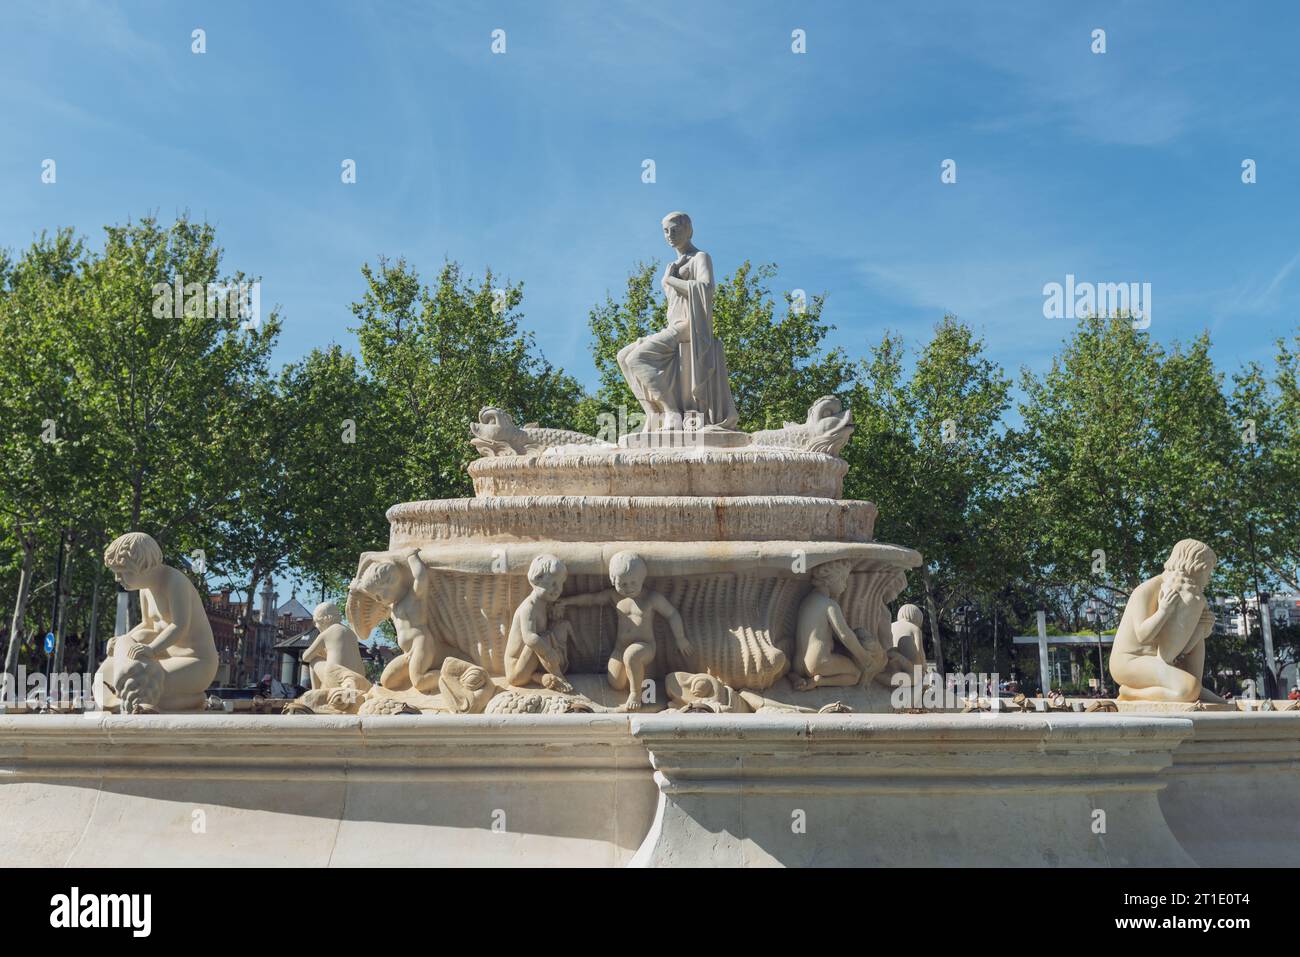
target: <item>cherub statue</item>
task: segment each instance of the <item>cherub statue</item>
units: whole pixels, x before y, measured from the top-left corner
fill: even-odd
[[[312,620],[320,632],[303,654],[302,661],[310,667],[311,689],[284,708],[286,713],[355,713],[371,684],[364,674],[364,666],[357,636],[342,620],[337,604],[326,600],[315,607]]]
[[[421,693],[433,694],[437,684],[437,667],[445,651],[432,633],[428,612],[428,570],[414,547],[395,556],[380,554],[363,554],[360,571],[349,587],[348,618],[358,628],[358,633],[366,635],[387,616],[393,621],[400,652],[385,668],[380,679],[381,686],[392,691],[414,689]]]
[[[911,685],[917,673],[924,675],[925,661],[922,627],[924,619],[922,609],[913,604],[905,604],[899,608],[896,619],[891,626],[892,647],[888,649],[885,667],[875,677],[876,682],[888,687],[894,685],[894,675],[904,675],[901,685]]]
[[[647,568],[642,558],[633,551],[620,551],[609,560],[609,575],[612,588],[583,595],[571,596],[560,601],[561,607],[609,604],[615,608],[618,624],[616,641],[607,664],[607,680],[614,690],[628,690],[628,696],[620,711],[634,711],[640,708],[642,686],[648,669],[656,658],[657,650],[654,628],[656,615],[665,617],[672,632],[677,651],[684,657],[693,655],[693,646],[686,637],[683,621],[677,609],[660,592],[644,589]]]
[[[535,557],[526,574],[532,589],[514,612],[505,654],[506,677],[510,685],[520,687],[531,684],[541,669],[541,685],[550,690],[572,695],[574,689],[564,676],[568,663],[568,648],[573,639],[572,625],[563,619],[551,622],[551,610],[560,597],[567,574],[565,564],[554,555],[545,554]]]
[[[848,585],[849,562],[832,561],[816,566],[811,574],[813,588],[800,604],[796,628],[797,644],[793,670],[789,674],[790,683],[797,690],[804,691],[819,687],[848,687],[866,684],[885,666],[886,656],[876,639],[862,629],[851,630],[838,601]],[[835,652],[836,638],[847,652],[848,656]]]
[[[311,689],[332,689],[350,685],[360,692],[368,690],[371,682],[364,676],[365,666],[361,655],[359,637],[343,622],[342,614],[334,601],[323,601],[313,611],[313,621],[319,633],[302,655],[302,663],[310,665]]]
[[[1218,558],[1209,546],[1188,538],[1175,544],[1165,565],[1163,573],[1137,586],[1128,600],[1113,643],[1109,671],[1120,687],[1118,697],[1122,700],[1190,702],[1223,702],[1222,698],[1202,686],[1206,638],[1213,632],[1214,616],[1203,593]]]
[[[438,683],[444,706],[451,712],[461,714],[482,714],[493,696],[500,690],[484,668],[455,657],[448,657],[442,662]]]
[[[163,564],[160,546],[147,534],[133,531],[114,540],[105,551],[104,562],[125,590],[139,590],[142,621],[127,633],[108,640],[106,658],[98,670],[93,694],[101,709],[119,708],[122,713],[155,713],[204,709],[204,691],[216,676],[219,660],[214,638],[200,596],[186,574]]]

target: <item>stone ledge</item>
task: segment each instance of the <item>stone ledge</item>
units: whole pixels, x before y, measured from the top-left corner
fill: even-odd
[[[0,717],[0,865],[273,866],[617,865],[628,861],[652,820],[655,796],[647,754],[629,735],[627,719],[617,716],[433,716],[369,717],[212,715],[136,717]]]
[[[277,865],[284,866],[531,865],[873,865],[1118,866],[1295,864],[1300,846],[1300,714],[1195,713],[1174,717],[1115,714],[664,715],[450,716],[373,717],[200,715],[147,717],[0,716],[0,865]],[[1105,833],[1094,832],[1097,811],[1104,812]],[[194,832],[197,811],[206,829]]]

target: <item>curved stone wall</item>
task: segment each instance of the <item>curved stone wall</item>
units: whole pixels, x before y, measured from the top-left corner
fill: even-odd
[[[871,542],[878,509],[869,502],[786,496],[745,496],[606,497],[571,495],[541,495],[421,501],[398,504],[388,510],[392,547],[461,541],[495,542],[536,540],[629,542],[818,541]]]
[[[821,453],[782,449],[677,449],[669,450],[573,451],[571,446],[564,451],[530,456],[500,456],[477,459],[468,466],[477,497],[554,495],[575,496],[689,496],[718,497],[771,495],[839,499],[848,465],[841,459]]]

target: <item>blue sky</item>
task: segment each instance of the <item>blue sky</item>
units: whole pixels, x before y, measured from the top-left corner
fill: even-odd
[[[697,241],[727,273],[743,259],[779,263],[777,288],[825,292],[835,342],[858,356],[888,328],[920,342],[946,309],[977,326],[1003,365],[1043,368],[1068,326],[1042,317],[1043,284],[1056,281],[1151,282],[1154,336],[1166,341],[1210,330],[1221,367],[1270,356],[1272,339],[1296,332],[1300,277],[1297,9],[1294,3],[707,3],[89,3],[7,2],[0,18],[0,247],[24,247],[40,230],[71,224],[98,241],[102,224],[187,211],[216,225],[228,266],[263,276],[262,306],[280,305],[286,324],[276,359],[288,361],[335,340],[352,346],[350,303],[361,293],[360,264],[402,254],[430,277],[447,257],[479,276],[486,266],[525,284],[524,317],[546,356],[592,385],[586,314],[642,260],[665,256],[658,219],[678,207],[693,214]],[[342,159],[357,160],[357,184],[340,183]],[[43,159],[57,160],[57,184],[40,183]],[[940,183],[942,160],[957,161],[957,183]],[[1240,182],[1244,158],[1257,161],[1258,183]],[[207,53],[191,53],[193,29],[206,30]],[[791,53],[793,29],[806,30],[807,53]],[[1092,29],[1106,30],[1106,53],[1091,53]],[[492,30],[506,30],[506,54],[491,53]],[[656,161],[657,182],[640,181],[645,158]]]

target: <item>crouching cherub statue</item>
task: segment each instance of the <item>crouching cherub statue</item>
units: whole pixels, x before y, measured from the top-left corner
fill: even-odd
[[[1137,586],[1127,602],[1113,643],[1109,669],[1119,688],[1119,699],[1176,702],[1223,702],[1222,698],[1202,686],[1206,639],[1213,631],[1214,617],[1204,594],[1217,559],[1209,545],[1188,538],[1175,544],[1161,574]]]
[[[611,558],[608,571],[612,589],[564,598],[558,603],[561,608],[605,604],[613,605],[617,616],[617,632],[615,644],[607,664],[607,680],[612,689],[629,692],[621,711],[640,710],[642,690],[648,670],[656,660],[657,650],[654,628],[656,616],[662,616],[668,622],[678,653],[685,658],[693,654],[693,647],[686,636],[683,621],[678,611],[661,593],[644,588],[648,571],[644,560],[633,551],[620,551]]]
[[[922,631],[924,617],[921,608],[913,604],[905,604],[899,608],[896,621],[891,625],[892,647],[888,650],[885,666],[875,677],[876,682],[886,687],[919,684],[916,678],[924,675],[926,664]],[[896,679],[896,674],[904,677]]]
[[[887,658],[878,641],[863,629],[851,629],[838,600],[847,588],[850,564],[843,561],[830,561],[815,567],[812,572],[812,589],[800,604],[796,628],[797,648],[789,681],[796,690],[805,691],[820,687],[842,687],[865,686],[885,666]],[[848,654],[836,652],[837,641]]]
[[[380,678],[380,686],[391,691],[414,690],[423,694],[436,692],[438,675],[436,669],[447,652],[437,640],[430,625],[428,610],[428,571],[415,547],[396,555],[381,553],[363,553],[358,573],[349,587],[347,613],[358,634],[366,636],[387,616],[393,621],[400,653],[387,664]]]
[[[311,689],[299,698],[285,707],[286,713],[327,713],[348,714],[356,712],[372,683],[364,675],[365,666],[361,656],[359,639],[353,630],[343,623],[337,604],[332,601],[324,601],[313,610],[313,620],[319,633],[302,655],[302,662],[310,667]]]
[[[147,534],[133,531],[114,540],[105,551],[104,562],[125,590],[139,590],[142,619],[133,629],[108,641],[105,660],[97,671],[93,694],[97,705],[107,710],[116,708],[123,713],[154,713],[203,710],[205,703],[204,691],[216,676],[219,660],[213,634],[198,592],[185,573],[163,564],[161,551],[155,540]]]
[[[537,679],[546,689],[568,694],[573,694],[573,688],[565,677],[573,634],[572,624],[551,612],[560,597],[568,573],[563,561],[553,555],[546,554],[535,557],[526,575],[532,588],[514,612],[505,653],[506,678],[511,686],[525,687]]]

